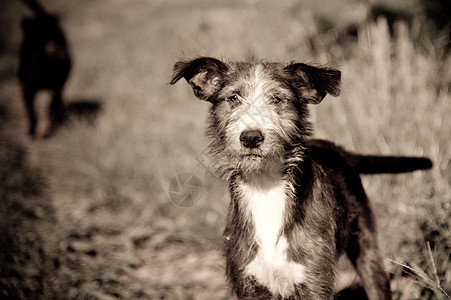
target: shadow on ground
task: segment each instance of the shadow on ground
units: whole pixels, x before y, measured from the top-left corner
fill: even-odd
[[[91,124],[95,121],[103,109],[101,101],[97,99],[89,99],[77,98],[66,104],[65,108],[70,121],[83,121],[87,122]]]

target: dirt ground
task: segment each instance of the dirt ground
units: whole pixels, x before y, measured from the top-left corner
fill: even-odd
[[[48,166],[48,141],[41,139],[33,140],[24,135],[26,124],[17,84],[10,84],[2,87],[15,100],[11,102],[0,99],[1,126],[0,131],[0,193],[2,197],[0,204],[2,234],[0,238],[0,298],[7,299],[231,299],[225,282],[223,262],[218,246],[201,245],[162,235],[151,235],[148,230],[137,230],[128,226],[133,220],[133,215],[126,211],[92,207],[93,200],[88,197],[76,197],[73,192],[65,189],[65,181],[54,174]]]

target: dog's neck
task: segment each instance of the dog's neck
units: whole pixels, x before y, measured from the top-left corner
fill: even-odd
[[[244,182],[253,185],[258,188],[259,187],[264,187],[273,182],[282,179],[285,169],[285,165],[283,161],[279,159],[274,159],[265,163],[267,164],[263,169],[256,172],[240,172],[240,179]]]
[[[293,146],[285,152],[284,159],[268,161],[271,167],[266,168],[266,172],[243,173],[236,170],[229,179],[229,187],[231,198],[231,208],[235,207],[238,213],[243,216],[254,221],[252,226],[256,226],[256,221],[255,216],[260,213],[260,207],[265,207],[268,211],[276,213],[280,216],[275,226],[278,230],[277,235],[280,235],[287,225],[286,221],[291,219],[292,209],[296,204],[295,197],[295,190],[301,191],[303,188],[299,186],[299,181],[305,181],[304,184],[308,186],[308,167],[307,148],[298,144]],[[257,221],[262,220],[260,217]]]
[[[264,256],[269,261],[274,258],[277,244],[283,229],[286,201],[286,182],[283,178],[282,173],[277,176],[273,174],[270,176],[254,178],[250,180],[243,181],[239,186],[239,190],[241,195],[242,207],[249,218],[253,220],[253,224],[255,232],[255,240],[260,246]]]

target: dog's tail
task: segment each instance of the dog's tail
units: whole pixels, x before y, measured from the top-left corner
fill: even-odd
[[[430,159],[423,157],[414,157],[392,156],[361,155],[347,152],[346,159],[351,166],[358,172],[362,174],[398,173],[411,172],[417,170],[423,170],[430,169],[433,165]]]
[[[423,157],[395,156],[367,155],[350,152],[328,141],[316,139],[312,139],[309,145],[312,155],[317,159],[332,166],[333,165],[339,164],[340,161],[351,167],[356,171],[361,174],[399,173],[410,172],[417,170],[423,170],[430,169],[433,165],[430,159]]]

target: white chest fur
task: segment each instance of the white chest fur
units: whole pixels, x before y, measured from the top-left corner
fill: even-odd
[[[284,180],[276,179],[262,181],[242,183],[241,188],[241,192],[248,217],[252,219],[255,230],[255,234],[254,238],[259,247],[257,255],[253,261],[244,269],[246,273],[255,277],[258,282],[268,288],[272,293],[282,296],[289,296],[294,290],[294,285],[303,282],[305,278],[305,266],[288,260],[287,253],[288,244],[286,238],[282,233],[287,198],[286,191],[287,184]]]

